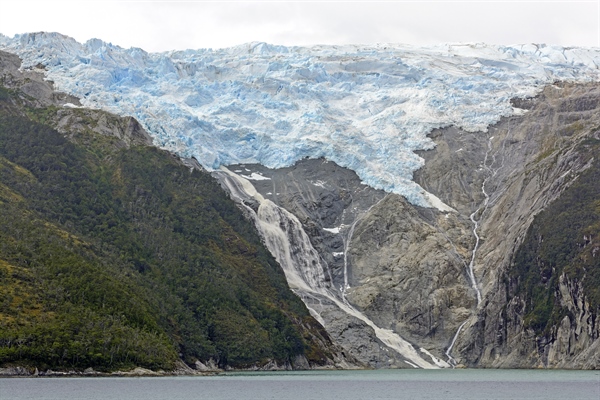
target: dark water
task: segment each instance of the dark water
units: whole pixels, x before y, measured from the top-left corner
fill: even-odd
[[[600,371],[498,370],[379,370],[375,371],[316,371],[304,372],[234,373],[208,377],[106,378],[8,378],[0,379],[0,400],[86,400],[108,399],[151,400],[175,399],[179,400],[208,399],[215,400],[232,399],[324,400],[409,399],[413,400],[430,399],[479,399],[600,400]]]

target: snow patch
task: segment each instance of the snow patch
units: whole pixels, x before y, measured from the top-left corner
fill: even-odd
[[[512,108],[513,114],[514,115],[520,116],[524,115],[530,111],[528,110],[514,107]]]
[[[271,178],[267,177],[255,172],[254,172],[250,175],[239,175],[247,179],[252,180],[258,181],[267,180],[271,180]]]
[[[450,212],[457,213],[457,211],[443,202],[437,197],[429,192],[423,191],[423,197],[427,200],[431,207],[436,208],[441,211],[444,212]]]
[[[441,368],[449,368],[450,366],[448,363],[436,357],[424,348],[421,347],[419,350],[423,353],[430,357],[434,364]]]

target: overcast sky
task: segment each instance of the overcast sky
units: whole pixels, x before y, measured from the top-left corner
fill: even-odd
[[[542,43],[569,46],[600,47],[600,0],[584,1],[571,0],[555,1],[494,1],[490,0],[468,1],[439,0],[435,1],[179,1],[174,0],[152,1],[56,1],[0,0],[0,33],[10,36],[18,33],[44,31],[56,31],[70,36],[82,42],[94,37],[124,47],[140,47],[148,51],[159,51],[192,48],[220,48],[255,41],[287,45],[402,43],[420,45],[454,42],[483,42],[495,44]]]

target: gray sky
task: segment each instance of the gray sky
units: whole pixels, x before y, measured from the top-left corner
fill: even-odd
[[[194,48],[220,48],[255,41],[286,45],[399,43],[422,45],[452,42],[482,42],[494,44],[544,43],[571,46],[600,47],[600,0],[582,1],[573,0],[553,1],[494,1],[490,0],[468,1],[439,0],[435,1],[179,1],[174,0],[152,1],[56,1],[0,0],[0,33],[11,36],[17,33],[44,31],[56,31],[73,37],[81,42],[95,37],[123,47],[140,47],[148,51]]]

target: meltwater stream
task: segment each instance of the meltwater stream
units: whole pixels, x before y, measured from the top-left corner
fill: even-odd
[[[480,245],[481,239],[478,232],[480,223],[483,217],[484,213],[488,210],[490,201],[490,195],[486,190],[486,183],[497,174],[500,169],[504,167],[504,162],[503,158],[499,166],[494,170],[494,165],[496,162],[496,154],[492,153],[492,141],[494,138],[493,136],[488,139],[487,148],[483,161],[482,168],[488,173],[482,182],[481,189],[484,199],[482,203],[474,212],[470,214],[469,218],[473,224],[472,232],[476,240],[471,254],[471,258],[467,268],[467,273],[471,282],[471,286],[476,291],[477,306],[481,306],[482,297],[476,277],[474,269],[476,256]],[[454,368],[457,364],[452,354],[453,348],[463,328],[467,324],[468,318],[458,328],[450,344],[445,353],[449,364]],[[506,137],[501,145],[504,147],[506,141]],[[510,124],[508,134],[511,135]],[[493,160],[488,164],[490,156]],[[479,213],[479,219],[475,218]]]
[[[347,302],[328,285],[322,262],[318,253],[313,247],[299,220],[295,216],[259,194],[249,181],[222,166],[220,171],[215,173],[222,183],[226,185],[232,197],[245,208],[247,212],[254,221],[267,247],[284,270],[288,282],[291,288],[303,297],[318,299],[323,298],[334,304],[343,312],[362,321],[373,329],[377,338],[389,348],[401,355],[410,366],[428,369],[450,366],[446,363],[433,357],[434,364],[428,362],[421,357],[416,349],[408,342],[391,330],[378,327],[374,322]],[[312,314],[321,324],[327,324],[316,310],[309,308]]]
[[[341,291],[342,297],[345,303],[348,303],[346,299],[346,292],[350,287],[348,280],[349,273],[348,272],[348,255],[350,250],[350,246],[351,242],[354,232],[356,226],[362,219],[372,209],[384,200],[388,196],[385,196],[371,206],[361,215],[356,217],[356,218],[351,224],[347,234],[343,238],[344,243],[343,266],[343,273],[344,281],[343,286],[340,291]]]

